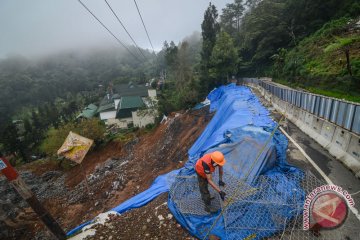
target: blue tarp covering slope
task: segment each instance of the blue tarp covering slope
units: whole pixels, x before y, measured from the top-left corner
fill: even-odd
[[[223,239],[243,239],[253,234],[258,239],[275,234],[277,229],[283,229],[286,223],[273,221],[270,212],[276,211],[279,219],[291,219],[294,215],[297,208],[288,206],[292,203],[302,202],[304,194],[298,181],[288,180],[284,173],[295,175],[302,175],[301,171],[287,164],[286,159],[287,140],[277,129],[272,137],[271,133],[277,124],[270,118],[268,110],[263,106],[249,88],[232,85],[228,85],[219,88],[209,94],[208,98],[211,102],[210,110],[217,112],[202,134],[189,151],[189,159],[184,168],[180,170],[179,176],[191,176],[195,175],[194,166],[198,158],[207,152],[218,150],[223,152],[227,161],[224,167],[224,172],[230,174],[232,178],[236,178],[245,182],[250,186],[261,191],[251,195],[242,201],[237,202],[230,206],[225,224],[223,215],[210,233]],[[198,214],[184,213],[177,204],[179,199],[174,199],[170,197],[168,203],[169,208],[179,222],[192,234],[201,239],[205,237],[208,231],[219,214]],[[263,204],[256,204],[257,201],[272,203],[274,195],[279,197],[275,200],[280,203],[275,206],[270,204],[270,208],[266,209]],[[267,180],[271,187],[263,185],[266,183],[257,180],[260,175],[265,175]],[[270,229],[265,231],[257,231],[253,229]],[[258,156],[264,145],[263,153]],[[181,177],[174,181],[183,181]],[[271,137],[269,144],[264,144]],[[193,193],[187,193],[187,198],[191,199],[188,195]],[[180,186],[176,191],[181,192]],[[180,195],[173,198],[181,198]],[[241,216],[238,214],[241,209]]]
[[[283,179],[282,184],[275,185],[275,192],[269,192],[269,196],[280,194],[285,202],[294,197],[293,189],[297,190],[295,198],[304,198],[298,183],[287,180],[283,173],[288,172],[295,174],[302,174],[299,170],[287,164],[286,159],[287,139],[277,130],[270,141],[254,165],[253,163],[257,156],[258,151],[264,144],[269,137],[276,124],[269,116],[269,112],[259,101],[249,88],[232,85],[223,86],[211,92],[208,97],[211,102],[210,109],[217,112],[202,134],[189,151],[189,160],[182,169],[158,177],[150,188],[119,205],[111,210],[119,213],[123,213],[131,209],[140,207],[148,203],[162,193],[169,191],[172,181],[179,179],[174,175],[183,176],[191,176],[195,174],[194,167],[196,160],[206,152],[220,149],[225,155],[227,162],[224,168],[225,173],[237,179],[244,179],[247,183],[256,188],[261,188],[261,184],[256,180],[259,175],[265,175],[275,179]],[[196,237],[203,238],[205,233],[204,229],[209,229],[218,214],[191,215],[182,213],[173,199],[169,198],[168,205],[178,222]],[[224,230],[224,218],[222,217],[211,233],[225,239],[240,239],[249,235],[253,231],[233,229],[236,230]],[[253,219],[251,212],[257,208],[262,208],[254,204],[240,205],[245,203],[237,203],[246,213],[240,220],[238,215],[227,220],[230,227],[240,224],[242,219]],[[291,218],[293,208],[283,208],[278,210],[282,216]],[[252,221],[247,221],[249,228],[255,228],[259,223],[260,219]],[[91,222],[90,221],[70,231],[68,236],[74,233]],[[275,231],[267,231],[266,236],[273,235]],[[282,194],[285,189],[289,189],[289,194]],[[250,198],[258,198],[257,194],[252,194]]]

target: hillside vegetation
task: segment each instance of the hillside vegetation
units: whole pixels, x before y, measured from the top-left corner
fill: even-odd
[[[310,36],[302,40],[297,46],[290,50],[282,49],[273,58],[275,62],[273,70],[273,75],[277,81],[296,87],[304,88],[316,93],[342,98],[353,101],[360,102],[360,23],[356,20],[348,18],[342,18],[340,19],[331,21],[327,23],[319,30]]]
[[[220,12],[211,2],[205,11],[201,27],[201,34],[195,33],[180,42],[165,41],[161,50],[155,54],[144,49],[145,59],[138,61],[123,50],[104,47],[85,51],[78,50],[31,60],[18,56],[0,60],[0,123],[2,127],[0,134],[0,151],[26,162],[33,160],[32,156],[49,154],[46,148],[56,148],[47,144],[46,136],[57,135],[57,131],[68,130],[67,126],[75,127],[75,117],[83,107],[90,103],[97,103],[106,93],[108,85],[132,82],[142,83],[158,81],[162,87],[158,94],[158,112],[160,117],[182,109],[190,108],[203,99],[213,88],[228,83],[232,78],[268,76],[281,83],[329,96],[360,102],[360,63],[359,20],[360,4],[358,0],[230,0]],[[128,46],[134,52],[138,51],[132,46]],[[98,127],[102,124],[94,123]]]
[[[263,76],[272,77],[276,80],[293,86],[305,88],[314,92],[359,102],[359,31],[357,22],[359,21],[360,3],[354,0],[331,0],[327,1],[317,0],[310,1],[304,0],[235,0],[225,6],[220,17],[213,5],[208,8],[208,12],[212,12],[212,20],[206,20],[209,14],[205,14],[204,23],[211,25],[216,37],[208,33],[209,27],[203,28],[203,43],[208,42],[203,48],[204,82],[209,81],[217,82],[221,75],[226,81],[224,70],[228,76],[234,75],[240,77],[259,77]],[[224,34],[219,32],[225,32],[231,36],[226,48],[218,55],[216,44],[224,46]],[[235,57],[232,53],[231,46],[237,53]],[[235,63],[236,67],[230,67],[230,62]],[[213,74],[215,69],[219,74]],[[217,80],[212,80],[213,75]],[[209,84],[210,88],[214,85]],[[222,65],[218,63],[222,61]]]
[[[149,77],[149,63],[146,62],[140,63],[126,52],[115,48],[100,48],[87,51],[83,50],[64,52],[57,54],[36,59],[30,59],[20,56],[10,56],[6,59],[0,60],[0,99],[1,103],[0,110],[0,124],[4,124],[11,119],[21,119],[22,116],[18,116],[22,107],[39,107],[45,103],[54,103],[57,97],[67,102],[73,100],[74,95],[84,92],[97,90],[99,84],[103,85],[106,89],[107,84],[111,81],[115,83],[134,81],[134,82],[143,81]],[[150,60],[153,56],[150,53],[144,51]]]

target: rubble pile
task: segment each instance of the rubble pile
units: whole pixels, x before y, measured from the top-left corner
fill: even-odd
[[[12,237],[12,232],[7,228],[11,225],[16,228],[18,227],[22,229],[37,220],[37,218],[27,204],[13,188],[12,188],[4,176],[0,176],[0,209],[0,230],[0,239],[4,238],[5,239]],[[68,190],[64,184],[65,176],[59,171],[50,171],[45,173],[40,176],[37,176],[28,171],[20,171],[20,175],[21,177],[36,195],[40,201],[52,198],[60,197],[67,193]]]
[[[20,171],[22,177],[35,193],[39,199],[64,229],[68,231],[81,224],[92,219],[99,214],[107,211],[148,188],[157,176],[181,167],[187,159],[187,151],[198,137],[210,119],[206,109],[179,113],[168,116],[168,120],[149,133],[135,135],[130,142],[124,143],[113,141],[88,153],[81,166],[77,165],[68,170],[64,170],[52,167],[47,163],[37,165],[32,164],[23,166]],[[10,186],[4,178],[0,176],[0,201],[8,204],[1,204],[5,210],[5,214],[0,214],[0,239],[51,239],[43,225],[27,205]],[[146,214],[142,214],[141,209],[128,212],[139,221],[146,222],[148,218],[153,222]],[[162,214],[162,228],[166,230],[167,221],[176,221],[168,218],[169,211],[165,207]],[[128,222],[129,233],[137,234],[138,230],[135,224]],[[155,239],[153,231],[146,230],[149,236],[144,235],[144,238]],[[9,220],[17,221],[18,225],[9,227]],[[27,216],[26,220],[19,220],[19,216]],[[172,238],[175,234],[166,236]],[[128,221],[126,217],[121,221]],[[135,239],[129,235],[129,239]]]
[[[149,239],[166,240],[170,239],[175,240],[196,240],[191,235],[178,224],[168,209],[167,204],[168,193],[164,193],[147,205],[139,209],[132,210],[122,215],[112,215],[109,221],[104,224],[96,225],[92,228],[96,230],[95,235],[87,237],[86,239],[111,239],[115,240],[120,239]],[[143,217],[139,217],[140,214]],[[136,231],[136,238],[135,234]]]

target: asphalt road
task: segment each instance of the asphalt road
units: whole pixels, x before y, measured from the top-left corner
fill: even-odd
[[[358,194],[351,195],[355,203],[355,207],[360,213],[360,179],[356,178],[353,172],[346,167],[338,160],[331,156],[328,151],[321,146],[307,135],[301,131],[298,127],[288,120],[285,120],[280,124],[290,137],[294,139],[295,141],[316,164],[334,184],[339,186],[346,190],[351,194],[356,193]],[[328,230],[327,234],[337,234],[342,235],[340,239],[353,240],[360,240],[360,220],[349,210],[348,216],[342,227],[338,229]],[[289,140],[287,155],[287,159],[289,163],[298,167],[306,171],[307,170],[311,171],[316,177],[323,180],[324,179],[319,173],[309,162],[297,147]],[[274,120],[279,121],[282,115],[276,111],[258,92],[254,91],[254,92],[259,98],[265,106],[269,109]],[[339,239],[337,237],[330,239]],[[319,238],[323,240],[328,238]]]

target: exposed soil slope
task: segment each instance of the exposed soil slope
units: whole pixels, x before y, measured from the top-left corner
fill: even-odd
[[[65,172],[53,164],[45,162],[38,165],[30,164],[28,169],[25,165],[20,171],[24,179],[32,188],[37,195],[44,203],[46,207],[66,231],[67,231],[84,222],[92,219],[100,213],[107,211],[129,198],[148,188],[154,179],[160,175],[182,166],[187,159],[187,152],[206,126],[210,118],[206,109],[173,114],[167,122],[158,126],[153,132],[145,134],[137,134],[132,141],[125,144],[117,142],[112,142],[107,145],[88,154],[83,162],[83,166],[76,166]],[[13,239],[50,239],[43,226],[34,214],[25,214],[28,218],[26,223],[16,219],[20,214],[24,214],[24,208],[31,212],[23,201],[14,192],[4,179],[0,176],[2,194],[0,200],[8,199],[13,203],[8,206],[7,220],[16,221],[16,226],[12,228],[0,220],[0,227],[1,231],[0,238]],[[147,221],[147,216],[139,209],[130,214],[139,221]],[[129,239],[138,239],[138,229],[133,229],[134,238],[127,235]],[[82,172],[86,172],[90,194],[88,194],[87,186]],[[153,232],[149,231],[150,237]]]

